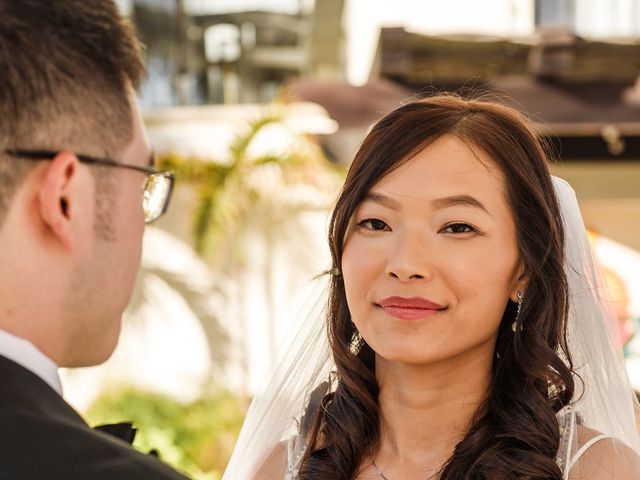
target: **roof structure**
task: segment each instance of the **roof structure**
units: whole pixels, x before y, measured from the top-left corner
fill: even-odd
[[[291,83],[287,91],[293,98],[320,103],[340,125],[340,130],[325,142],[337,161],[348,163],[364,135],[373,122],[404,102],[444,91],[456,91],[466,95],[487,97],[513,106],[527,114],[538,127],[541,135],[548,137],[555,143],[564,160],[614,159],[640,161],[640,43],[591,42],[572,35],[563,30],[545,30],[534,38],[510,40],[488,37],[463,35],[434,37],[408,32],[400,28],[383,28],[381,34],[370,82],[360,87],[351,86],[344,83],[301,79]]]

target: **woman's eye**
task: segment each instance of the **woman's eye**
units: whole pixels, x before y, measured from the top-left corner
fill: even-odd
[[[374,218],[366,219],[358,223],[358,226],[364,228],[368,230],[379,231],[390,230],[388,225],[384,221]]]
[[[448,233],[458,234],[462,233],[471,233],[477,230],[473,227],[464,223],[455,223],[447,226],[442,230]]]

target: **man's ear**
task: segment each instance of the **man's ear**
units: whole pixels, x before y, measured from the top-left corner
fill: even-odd
[[[79,177],[79,162],[75,154],[68,152],[61,152],[48,163],[38,192],[39,210],[41,219],[52,235],[56,237],[67,250],[73,248],[75,244],[75,238],[72,226],[72,221],[75,216],[78,177]]]

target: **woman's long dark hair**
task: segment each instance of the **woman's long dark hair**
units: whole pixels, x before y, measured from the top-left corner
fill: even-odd
[[[454,135],[471,146],[482,150],[496,163],[505,176],[508,198],[515,221],[519,251],[529,279],[519,322],[524,326],[514,333],[511,328],[515,315],[515,304],[509,300],[499,327],[491,386],[485,403],[476,413],[469,429],[442,470],[440,480],[561,479],[561,472],[555,460],[561,438],[556,414],[575,394],[571,360],[567,347],[565,326],[568,310],[568,287],[563,268],[563,228],[558,204],[553,189],[544,148],[524,117],[514,110],[496,103],[464,99],[456,95],[439,95],[402,106],[381,119],[366,137],[353,162],[332,216],[329,237],[334,266],[341,266],[345,234],[351,217],[367,192],[383,177],[443,135]],[[361,338],[350,318],[342,276],[333,276],[330,290],[328,332],[336,367],[335,385],[313,412],[307,447],[300,470],[300,479],[352,479],[369,453],[379,448],[380,428],[379,389],[375,374],[375,353]]]

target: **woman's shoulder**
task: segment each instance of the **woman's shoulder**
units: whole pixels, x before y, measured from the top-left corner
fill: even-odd
[[[254,480],[284,480],[287,473],[288,465],[288,441],[281,441],[275,445],[256,473]]]
[[[574,458],[575,463],[569,475],[569,480],[607,480],[611,479],[620,480],[640,480],[640,456],[630,447],[618,440],[604,435],[600,432],[582,425],[577,425],[577,440],[578,446]]]

